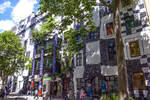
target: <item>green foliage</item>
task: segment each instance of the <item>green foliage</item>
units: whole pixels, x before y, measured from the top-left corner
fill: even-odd
[[[27,70],[28,68],[30,72],[32,70],[32,66],[33,60],[32,58],[30,59],[28,59],[28,63],[25,68]]]
[[[45,21],[43,25],[41,25],[41,29],[40,30],[36,29],[35,29],[31,31],[32,37],[32,39],[35,43],[36,41],[43,42],[44,42],[45,38],[47,38],[47,36],[49,36],[56,27],[56,23],[57,23],[53,17],[48,17],[46,23]]]
[[[21,39],[12,32],[8,31],[6,31],[0,34],[0,48],[1,46],[0,51],[0,77],[5,78],[6,78],[10,75],[14,74],[15,71],[16,73],[19,69],[24,67],[24,64],[26,61],[27,60],[24,54],[25,54],[24,49],[22,46],[21,41]]]
[[[89,29],[88,27],[92,25],[94,26],[95,25],[92,20],[92,13],[94,9],[95,6],[97,5],[96,0],[40,0],[40,11],[44,13],[47,12],[49,16],[57,16],[62,17],[62,19],[58,26],[57,30],[61,33],[64,33],[65,37],[65,41],[66,40],[68,44],[67,43],[67,48],[68,52],[76,52],[80,50],[83,46],[84,37],[89,33]],[[81,26],[81,27],[78,31],[74,29],[68,27],[71,25],[75,23],[84,23],[84,26]],[[81,36],[81,40],[83,40],[79,43],[77,39],[77,36]]]
[[[104,94],[102,96],[103,99],[101,100],[119,100],[118,96],[116,94],[112,93],[112,94],[109,95],[111,96],[107,96],[106,94]],[[131,97],[130,100],[138,100],[136,99]]]

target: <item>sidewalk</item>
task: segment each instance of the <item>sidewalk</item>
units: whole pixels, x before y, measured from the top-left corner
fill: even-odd
[[[22,96],[13,96],[9,95],[8,94],[7,99],[3,99],[6,100],[35,100],[37,99],[34,99],[34,96],[30,96],[26,95]],[[57,98],[50,98],[52,99],[48,98],[47,100],[66,100],[62,98],[58,98],[60,99]],[[43,97],[39,97],[37,100],[44,100],[43,99]],[[2,100],[1,98],[0,100]]]

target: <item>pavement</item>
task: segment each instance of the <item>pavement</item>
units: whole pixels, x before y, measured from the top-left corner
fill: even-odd
[[[34,98],[34,96],[9,96],[9,94],[6,98],[2,99],[0,97],[0,100],[44,100],[42,99],[44,98],[40,97],[37,99]],[[49,100],[66,100],[62,98],[63,99],[53,98],[49,99],[51,98],[46,99]]]

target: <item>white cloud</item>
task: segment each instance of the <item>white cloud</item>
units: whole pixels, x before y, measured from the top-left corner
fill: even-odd
[[[9,1],[7,1],[2,4],[0,4],[0,14],[3,14],[6,10],[7,8],[11,8],[11,2]]]
[[[16,25],[12,22],[14,21],[8,20],[0,20],[0,30],[2,31],[9,30],[14,26]]]
[[[13,9],[12,14],[11,12],[12,18],[15,22],[18,22],[23,19],[30,15],[33,11],[34,7],[34,5],[38,2],[35,0],[19,0],[19,1],[15,7]]]

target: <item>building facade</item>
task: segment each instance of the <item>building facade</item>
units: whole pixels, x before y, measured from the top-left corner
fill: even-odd
[[[42,24],[44,20],[44,15],[39,14],[41,13],[34,14],[36,13],[33,13],[26,18],[20,21],[18,25],[16,27],[16,32],[15,30],[16,35],[18,35],[22,40],[22,45],[25,49],[25,56],[30,59],[34,58],[33,57],[34,43],[32,40],[31,31],[32,30],[36,28],[40,28],[40,24]],[[26,94],[27,90],[28,86],[29,88],[28,81],[30,81],[29,77],[31,74],[29,70],[29,68],[23,68],[17,73],[15,73],[15,76],[16,78],[13,86],[15,87],[13,91],[18,92],[22,92],[22,90],[24,90]],[[26,62],[26,64],[24,65],[26,65],[30,62]]]
[[[80,67],[75,66],[74,73],[77,72],[80,75],[74,74],[74,80],[78,80],[80,80],[74,83],[78,86],[75,88],[80,87],[84,87],[88,92],[88,87],[92,85],[93,96],[95,96],[100,95],[102,91],[108,93],[117,93],[118,91],[118,80],[117,78],[118,74],[118,70],[116,53],[117,51],[115,45],[115,36],[113,22],[113,18],[112,11],[106,7],[101,4],[100,4],[97,10],[95,8],[94,20],[98,29],[94,32],[90,32],[86,39],[83,50],[83,54],[82,57],[79,51],[80,56],[79,58],[83,57],[82,58],[82,59],[83,64],[81,68]],[[120,13],[121,15],[122,36],[124,44],[124,49],[127,68],[127,71],[129,83],[130,96],[137,98],[140,100],[148,98],[150,85],[149,86],[150,80],[149,82],[150,72],[150,66],[149,60],[150,62],[149,49],[149,37],[150,39],[149,32],[150,27],[149,24],[148,17],[146,13],[146,8],[144,4],[144,0],[140,0],[136,6],[126,9],[122,9]],[[82,68],[84,69],[83,77],[82,75],[81,69]],[[78,59],[75,59],[75,63],[78,63]],[[78,77],[75,76],[79,76],[79,79],[78,78]],[[80,84],[80,86],[77,85]]]

